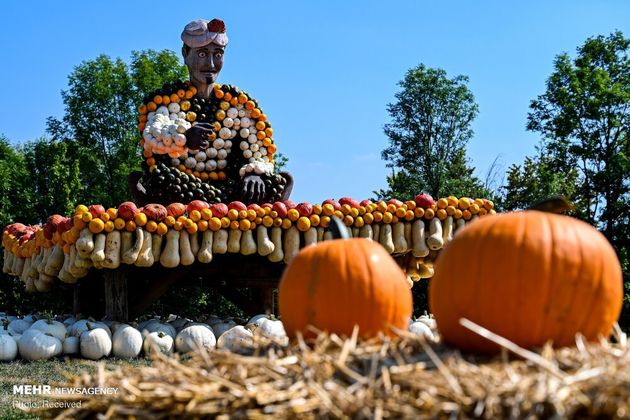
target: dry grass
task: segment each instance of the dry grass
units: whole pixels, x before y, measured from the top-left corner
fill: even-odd
[[[114,418],[130,416],[153,419],[178,417],[281,418],[411,418],[432,417],[467,418],[582,418],[587,417],[621,418],[630,416],[630,356],[625,334],[617,330],[615,343],[588,344],[577,336],[576,347],[554,350],[548,347],[537,353],[528,352],[504,341],[505,352],[499,357],[482,359],[461,355],[456,351],[403,332],[395,339],[382,338],[365,341],[357,340],[356,335],[345,340],[333,335],[322,334],[308,344],[301,340],[287,348],[268,342],[261,343],[245,355],[219,351],[197,353],[187,361],[158,355],[150,367],[123,366],[111,371],[99,369],[97,373],[74,376],[70,385],[85,387],[103,386],[121,388],[117,396],[73,397],[83,402],[80,409],[39,414],[70,419],[88,417],[99,414]],[[508,347],[519,356],[515,359],[508,359]],[[484,334],[477,326],[469,324],[470,328]],[[489,334],[492,340],[501,340]]]

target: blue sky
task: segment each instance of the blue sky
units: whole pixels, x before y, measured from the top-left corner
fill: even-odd
[[[257,98],[272,123],[278,148],[290,159],[288,168],[296,178],[293,200],[317,202],[327,198],[350,196],[360,200],[385,185],[387,170],[379,152],[388,144],[381,127],[389,121],[386,109],[407,69],[419,64],[446,69],[449,76],[465,74],[481,111],[473,126],[475,134],[468,147],[468,156],[482,178],[496,157],[503,171],[533,152],[539,136],[524,130],[529,101],[542,93],[555,56],[563,51],[573,54],[586,38],[620,29],[630,37],[630,2],[626,1],[402,1],[319,1],[227,2],[193,1],[175,3],[119,0],[104,2],[5,2],[0,15],[0,77],[5,87],[4,100],[0,101],[0,133],[16,144],[44,136],[46,117],[64,115],[61,94],[75,65],[103,54],[128,60],[132,50],[161,49],[181,50],[180,31],[191,19],[219,17],[226,22],[230,42],[219,82],[237,84]]]

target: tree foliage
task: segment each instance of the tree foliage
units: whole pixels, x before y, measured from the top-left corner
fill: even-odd
[[[65,106],[65,113],[62,119],[48,118],[48,131],[55,140],[66,142],[74,148],[80,168],[82,189],[78,197],[79,201],[86,203],[100,203],[106,206],[115,205],[132,197],[127,188],[127,174],[139,167],[140,159],[139,135],[137,131],[136,108],[148,92],[160,88],[164,83],[186,78],[187,71],[173,52],[165,50],[158,52],[150,50],[141,52],[133,52],[131,63],[127,64],[120,57],[114,60],[105,55],[86,61],[75,67],[68,80],[69,88],[61,93]]]
[[[471,125],[478,112],[478,107],[474,100],[474,96],[467,86],[468,78],[461,75],[449,79],[444,70],[428,68],[422,64],[409,70],[399,85],[401,90],[395,94],[396,102],[388,104],[387,109],[392,121],[384,126],[384,131],[389,139],[389,146],[382,151],[382,156],[393,173],[387,180],[389,189],[376,192],[381,198],[394,196],[409,199],[419,192],[427,192],[435,197],[446,195],[477,196],[488,194],[481,181],[473,175],[474,169],[468,165],[465,152],[467,143],[473,135]]]
[[[627,207],[630,202],[630,59],[630,40],[625,38],[621,32],[616,32],[607,37],[601,36],[588,39],[577,51],[577,57],[572,59],[566,54],[561,54],[555,59],[553,72],[547,81],[547,91],[531,102],[527,128],[542,135],[542,152],[560,169],[575,169],[577,173],[577,188],[575,195],[579,199],[585,220],[602,228],[609,240],[618,245],[628,237],[627,227],[629,223]]]

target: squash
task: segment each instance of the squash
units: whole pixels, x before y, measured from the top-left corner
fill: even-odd
[[[163,239],[162,235],[158,234],[154,234],[153,236],[152,234],[152,243],[151,247],[153,255],[153,258],[154,262],[160,261],[162,250],[162,245]]]
[[[133,245],[133,233],[129,231],[122,231],[121,234],[121,242],[120,255],[122,256],[128,252],[131,249]]]
[[[197,256],[200,249],[199,238],[198,232],[193,232],[195,233],[189,233],[190,248],[191,252],[195,258]]]
[[[14,361],[17,357],[18,351],[18,347],[17,343],[13,337],[9,334],[0,334],[0,362],[10,362]]]
[[[221,229],[213,233],[214,238],[213,236],[212,252],[216,254],[225,254],[228,249],[228,233],[225,229]]]
[[[240,242],[242,234],[242,231],[238,229],[230,229],[228,234],[227,251],[230,253],[236,253],[240,252]]]
[[[179,239],[180,265],[187,266],[193,264],[195,260],[195,257],[192,252],[190,244],[190,234],[185,230],[181,230]]]
[[[208,351],[212,350],[216,345],[216,339],[211,329],[201,325],[192,325],[184,328],[177,334],[175,341],[175,347],[178,353],[187,353],[202,348]]]
[[[57,338],[51,335],[46,334],[39,330],[35,329],[27,329],[22,335],[18,341],[18,348],[20,356],[24,359],[31,361],[49,359],[62,353],[63,349],[62,342]]]
[[[404,231],[405,231],[403,222],[398,222],[393,225],[393,231],[392,236],[394,248],[394,253],[403,253],[407,251],[407,243],[404,235]]]
[[[284,253],[284,257],[283,259],[285,263],[289,263],[298,253],[300,248],[300,234],[298,229],[296,226],[292,226],[285,231],[284,238],[284,247],[283,249]]]
[[[431,219],[429,223],[429,235],[426,241],[428,246],[430,250],[437,250],[441,249],[444,245],[443,232],[441,221],[436,217]]]
[[[254,335],[259,334],[265,337],[277,340],[282,344],[288,344],[288,338],[282,322],[271,315],[260,314],[253,317],[246,323],[246,328],[250,330]]]
[[[51,335],[57,338],[62,341],[66,338],[66,326],[61,322],[48,319],[40,319],[33,323],[30,328],[37,329],[43,332]]]
[[[115,269],[119,267],[120,263],[121,237],[120,231],[115,230],[108,233],[106,238],[105,249],[105,258],[102,262],[103,268]]]
[[[167,232],[166,246],[160,257],[160,263],[165,267],[169,268],[173,268],[178,266],[180,262],[179,246],[180,232],[172,229]]]
[[[573,345],[576,333],[581,333],[589,341],[596,341],[601,336],[608,337],[621,311],[623,295],[622,272],[615,251],[603,235],[587,223],[566,216],[529,210],[481,218],[457,233],[438,258],[429,293],[429,303],[445,342],[470,352],[493,353],[500,351],[498,346],[460,325],[460,319],[465,318],[525,348],[539,347],[551,340],[556,347]],[[466,267],[468,275],[461,276],[461,267]]]
[[[63,247],[58,244],[53,247],[47,263],[44,269],[44,274],[51,276],[57,276],[64,262],[64,256]]]
[[[133,358],[138,356],[142,350],[143,344],[143,337],[139,330],[127,324],[121,324],[117,326],[112,338],[112,353],[115,357],[124,358]]]
[[[335,239],[302,249],[284,271],[279,287],[279,311],[288,335],[293,338],[299,330],[309,335],[305,328],[309,325],[334,333],[350,336],[355,325],[359,325],[359,334],[364,337],[376,336],[380,331],[391,336],[395,333],[389,327],[405,328],[412,312],[412,298],[405,274],[382,246],[365,238]],[[344,225],[335,216],[331,227],[337,238]]]
[[[255,254],[257,250],[256,243],[254,239],[252,230],[247,230],[242,233],[240,247],[240,251],[242,255],[250,255]]]
[[[173,338],[169,335],[163,332],[159,331],[155,331],[148,334],[144,337],[143,348],[145,354],[149,356],[152,352],[157,351],[168,355],[172,353],[174,348],[174,342]]]
[[[224,320],[218,319],[215,321],[211,321],[210,326],[216,338],[218,338],[224,334],[227,331],[238,325],[232,320]]]
[[[443,243],[446,244],[452,240],[453,236],[453,218],[452,216],[448,216],[444,221],[442,237],[443,239]]]
[[[213,254],[212,253],[213,237],[213,233],[210,229],[203,232],[201,244],[199,251],[197,254],[197,260],[203,263],[208,263],[212,261]]]
[[[136,236],[132,246],[122,254],[122,262],[126,264],[134,264],[137,260],[141,250],[144,244],[144,229],[139,228],[134,231]],[[124,231],[123,236],[125,233],[129,233]]]
[[[317,244],[317,229],[312,227],[311,227],[303,233],[304,239],[304,247]]]
[[[63,354],[68,355],[76,355],[80,354],[80,341],[79,337],[75,336],[67,336],[63,341],[62,346],[62,350]]]
[[[87,324],[88,330],[81,333],[80,338],[80,352],[83,357],[92,360],[97,360],[107,356],[110,354],[112,347],[112,342],[110,336],[103,328],[94,328],[89,324]]]
[[[94,236],[94,247],[90,257],[93,263],[99,262],[103,262],[105,258],[105,252],[106,234],[100,233]]]
[[[424,231],[425,227],[423,219],[418,219],[413,222],[411,236],[412,234],[412,252],[414,257],[425,257],[429,254],[429,250],[426,244],[425,233]]]
[[[409,323],[408,331],[412,333],[425,338],[432,341],[435,340],[435,336],[433,332],[429,326],[425,323],[420,321],[414,321]]]
[[[257,251],[260,256],[267,256],[273,252],[275,248],[273,242],[269,239],[267,227],[263,225],[259,225],[256,229]]]
[[[383,224],[380,229],[380,234],[379,241],[388,254],[394,253],[395,249],[395,245],[394,245],[392,228],[390,224]]]
[[[138,257],[135,262],[134,265],[138,267],[151,267],[154,262],[152,247],[152,233],[144,231],[144,237],[142,246],[139,253]]]
[[[282,228],[278,227],[273,227],[271,230],[271,241],[274,246],[273,252],[268,255],[268,259],[273,262],[278,262],[282,261],[284,257],[284,253],[282,247]]]
[[[254,345],[253,336],[252,332],[240,325],[238,325],[228,330],[217,339],[217,348],[235,352],[246,352],[252,349]]]
[[[360,228],[359,233],[359,238],[362,238],[373,239],[373,230],[371,225],[365,225]]]
[[[94,248],[94,236],[92,232],[91,233],[89,229],[83,228],[80,233],[79,238],[76,243],[77,250],[78,250],[81,257],[86,258],[90,256]]]

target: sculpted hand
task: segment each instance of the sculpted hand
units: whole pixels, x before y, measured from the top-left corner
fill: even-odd
[[[203,151],[209,147],[210,143],[208,139],[211,134],[213,130],[211,125],[206,123],[199,123],[187,130],[185,134],[186,138],[186,145],[189,149],[194,150],[202,149]]]
[[[260,202],[264,199],[265,193],[265,185],[263,181],[260,176],[253,174],[245,176],[243,183],[243,187],[241,193],[241,197],[244,203],[249,203]]]

